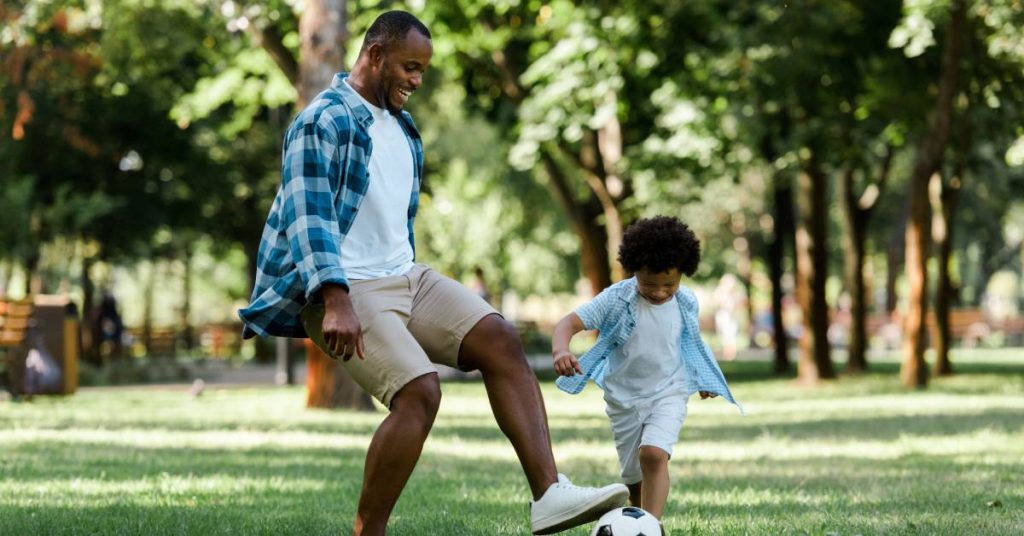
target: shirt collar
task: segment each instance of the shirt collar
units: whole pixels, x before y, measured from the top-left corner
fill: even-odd
[[[330,88],[340,94],[345,102],[349,109],[353,110],[356,120],[363,129],[368,129],[374,122],[373,114],[364,103],[364,99],[352,88],[344,82],[350,75],[349,71],[335,74]],[[415,138],[420,138],[421,136],[410,115],[407,111],[403,110],[399,114],[398,118],[407,128],[409,135]]]
[[[351,73],[345,72],[335,74],[331,86],[332,89],[341,95],[349,109],[353,110],[356,120],[364,129],[368,129],[373,122],[373,117],[372,113],[363,102],[363,100],[344,80],[348,78]]]

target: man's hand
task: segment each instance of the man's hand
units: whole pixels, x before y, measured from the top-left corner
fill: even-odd
[[[703,400],[703,399],[714,398],[718,396],[717,394],[706,391],[699,391],[700,398]]]
[[[340,358],[347,362],[355,354],[361,359],[365,359],[361,326],[353,307],[347,291],[343,287],[332,285],[324,286],[323,293],[325,312],[322,325],[323,334],[328,353],[335,358]]]
[[[554,368],[555,372],[561,376],[573,376],[575,373],[584,374],[575,355],[571,352],[567,350],[558,350],[553,352]]]

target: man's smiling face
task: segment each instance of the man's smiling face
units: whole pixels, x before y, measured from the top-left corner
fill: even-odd
[[[432,55],[432,41],[415,29],[410,29],[403,40],[383,51],[379,66],[379,82],[377,94],[379,105],[396,115],[401,111],[411,94],[421,86],[423,75],[429,65]]]

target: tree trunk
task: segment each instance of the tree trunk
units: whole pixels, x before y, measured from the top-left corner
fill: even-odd
[[[952,248],[953,218],[961,184],[960,173],[952,177],[948,184],[942,184],[938,207],[939,219],[937,223],[935,237],[938,247],[938,266],[935,313],[937,333],[936,342],[936,361],[933,369],[936,376],[948,376],[954,373],[949,354],[952,336],[950,322],[950,312],[954,289],[951,279],[950,268]]]
[[[339,70],[343,68],[347,40],[346,0],[307,0],[299,23],[300,47],[300,55],[298,85],[299,100],[296,104],[299,109],[303,108],[314,96],[328,87]]]
[[[902,229],[902,231],[894,230],[891,235],[886,251],[886,275],[885,298],[885,311],[890,317],[896,312],[898,305],[898,298],[896,290],[896,283],[905,261],[905,234],[908,213],[904,210],[901,215],[900,222],[893,229]]]
[[[952,176],[948,182],[939,181],[931,190],[933,204],[937,209],[937,216],[933,230],[938,248],[938,279],[935,311],[937,332],[936,345],[936,360],[933,371],[936,376],[948,376],[954,373],[950,357],[951,340],[950,311],[954,295],[954,286],[951,279],[950,268],[952,253],[954,222],[954,216],[965,171],[967,157],[970,150],[970,135],[967,111],[966,106],[960,116],[958,132],[958,147]]]
[[[791,366],[788,355],[788,335],[785,328],[783,303],[784,291],[782,284],[784,269],[785,245],[790,242],[793,231],[793,217],[792,192],[788,181],[776,174],[775,179],[773,208],[775,212],[772,238],[767,251],[767,263],[772,286],[771,304],[774,339],[773,373],[782,374],[789,372]]]
[[[767,264],[772,287],[771,301],[774,347],[773,372],[777,375],[788,373],[791,368],[788,352],[789,348],[789,340],[784,321],[784,290],[782,284],[786,246],[790,245],[790,250],[795,252],[795,234],[792,186],[789,178],[775,171],[773,178],[773,213],[772,237],[767,249]],[[778,157],[774,133],[768,133],[762,137],[760,146],[761,154],[766,162],[773,164]],[[779,136],[783,138],[789,136],[789,124],[788,115],[785,111],[778,116]],[[760,108],[767,121],[770,115],[766,114],[763,104]]]
[[[143,343],[148,352],[151,346],[153,335],[153,325],[152,316],[157,267],[156,261],[150,261],[144,284],[143,293],[142,337]]]
[[[82,322],[80,328],[82,335],[82,359],[96,366],[102,365],[99,344],[101,339],[99,335],[100,329],[94,310],[95,296],[95,287],[89,273],[94,261],[93,257],[83,254],[81,261],[81,283],[83,295],[82,310]]]
[[[311,339],[306,339],[305,344],[307,359],[307,407],[332,408],[343,408],[364,411],[371,411],[375,409],[372,399],[358,386],[344,370],[337,361],[331,359],[314,344]]]
[[[296,105],[301,109],[316,95],[330,85],[336,72],[343,68],[347,35],[346,0],[311,0],[306,2],[299,26],[300,42],[300,55],[298,84],[299,101]],[[338,370],[337,364],[313,346],[314,351],[307,351],[307,407],[373,409],[372,399],[342,370]],[[307,340],[307,349],[312,346]]]
[[[6,261],[0,260],[0,299],[5,299],[9,295],[10,287],[9,287],[11,278],[14,270],[12,264]]]
[[[41,291],[41,279],[38,273],[39,262],[41,258],[39,252],[35,251],[29,255],[24,264],[25,280],[24,292],[26,297],[30,297]]]
[[[194,335],[192,326],[190,321],[191,311],[192,275],[192,258],[193,252],[192,247],[187,244],[182,249],[182,255],[183,271],[182,278],[183,292],[179,321],[181,329],[181,340],[186,351],[191,351],[194,345]]]
[[[924,360],[926,315],[928,310],[927,287],[927,261],[930,238],[931,219],[928,188],[930,179],[940,168],[949,136],[953,100],[959,77],[966,10],[963,0],[951,0],[951,16],[943,54],[937,102],[926,132],[918,146],[909,187],[910,215],[906,231],[906,267],[909,286],[908,307],[904,330],[904,355],[901,367],[901,380],[905,386],[923,388],[928,383],[928,370]]]
[[[549,151],[541,149],[541,158],[549,179],[549,185],[554,196],[568,217],[580,241],[581,249],[580,253],[583,272],[590,282],[592,294],[596,295],[612,284],[612,274],[609,262],[608,237],[605,228],[598,223],[598,217],[605,212],[599,203],[592,197],[591,202],[584,204],[576,200],[568,178],[555,158]]]
[[[749,328],[753,326],[754,322],[753,300],[749,298],[753,295],[753,276],[751,246],[746,218],[738,213],[733,215],[731,223],[731,229],[735,238],[732,243],[737,257],[736,274],[744,289],[745,297],[743,304],[744,313],[747,321],[748,335],[750,334]]]
[[[866,353],[867,342],[866,323],[867,308],[864,271],[867,216],[857,208],[855,197],[852,193],[852,171],[848,171],[843,181],[846,230],[844,234],[844,274],[851,301],[851,323],[849,337],[848,357],[846,367],[848,373],[864,373],[868,368]]]
[[[866,357],[867,345],[867,332],[866,327],[868,298],[864,271],[865,265],[867,232],[871,216],[888,178],[894,149],[889,146],[883,159],[879,177],[865,188],[864,192],[858,195],[855,191],[855,170],[851,167],[845,171],[842,182],[842,195],[846,228],[844,235],[844,272],[851,299],[851,319],[850,338],[846,370],[850,373],[861,373],[869,369]]]
[[[798,218],[796,231],[797,295],[803,314],[804,329],[800,341],[801,354],[798,366],[798,378],[802,383],[813,384],[822,379],[830,379],[835,377],[827,334],[829,323],[829,313],[825,293],[825,285],[827,277],[827,205],[826,201],[827,177],[816,161],[817,155],[812,155],[809,160],[805,161],[798,180],[799,188]]]

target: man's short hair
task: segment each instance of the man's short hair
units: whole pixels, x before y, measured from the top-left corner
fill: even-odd
[[[360,52],[366,51],[372,44],[380,44],[385,51],[397,42],[404,40],[410,30],[415,29],[426,38],[431,39],[431,35],[428,29],[420,20],[410,13],[398,10],[382,13],[371,25],[367,31]]]

